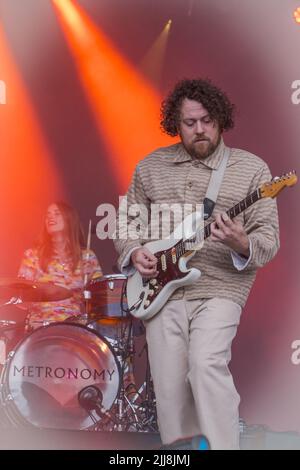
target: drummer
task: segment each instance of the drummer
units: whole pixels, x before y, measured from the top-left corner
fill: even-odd
[[[72,295],[68,299],[57,301],[32,303],[27,318],[27,329],[30,330],[54,322],[64,321],[71,317],[82,314],[82,294],[85,281],[97,278],[102,276],[102,270],[94,252],[85,248],[83,232],[77,211],[65,202],[54,202],[48,206],[40,238],[34,247],[26,250],[17,276],[36,282],[50,282],[69,289]]]
[[[83,289],[86,283],[102,276],[102,270],[94,252],[85,248],[83,232],[77,211],[65,202],[54,202],[48,207],[40,238],[34,247],[26,250],[19,270],[18,276],[31,281],[42,282],[50,282],[70,290],[72,295],[64,300],[43,302],[31,302],[26,321],[26,330],[30,331],[53,322],[67,321],[69,317],[73,321],[76,316],[80,317],[84,311],[83,296]],[[125,364],[123,381],[126,388],[134,384],[133,368],[129,357]],[[106,335],[106,328],[100,333],[113,345],[112,337]]]

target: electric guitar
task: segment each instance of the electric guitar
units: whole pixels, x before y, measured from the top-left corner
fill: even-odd
[[[156,278],[149,279],[143,278],[138,271],[127,279],[126,293],[129,311],[135,317],[142,320],[147,320],[153,317],[161,309],[172,294],[179,287],[191,284],[199,278],[201,273],[197,268],[187,268],[187,263],[203,245],[204,241],[211,233],[211,223],[204,226],[202,213],[195,212],[186,217],[183,221],[167,239],[149,242],[143,245],[158,258],[157,268],[158,274]],[[283,188],[295,185],[297,181],[297,174],[293,171],[280,177],[276,177],[256,190],[226,212],[228,216],[232,219],[244,211],[260,199],[268,197],[275,198]]]

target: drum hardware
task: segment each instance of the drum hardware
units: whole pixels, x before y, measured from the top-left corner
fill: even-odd
[[[98,386],[92,385],[84,388],[78,393],[78,401],[81,407],[83,408],[90,414],[91,411],[95,411],[100,418],[107,418],[116,424],[119,424],[115,420],[113,416],[102,406],[103,400],[103,394]],[[93,415],[90,416],[93,417]]]
[[[111,280],[109,280],[108,285],[109,289],[112,290],[114,289],[114,282]]]
[[[131,320],[126,330],[124,327],[118,346],[122,354],[120,362],[121,364],[121,387],[118,399],[117,400],[117,407],[116,412],[119,423],[118,430],[121,431],[136,430],[140,420],[137,407],[134,406],[128,395],[128,387],[135,387],[135,384],[131,382],[126,385],[125,380],[126,376],[126,372],[129,373],[129,377],[131,378],[130,373],[132,371],[126,371],[127,366],[132,367],[133,359],[135,351],[134,347],[132,322]]]
[[[2,304],[0,306],[4,306],[15,305],[22,303],[22,300],[20,298],[16,297],[12,297],[6,302],[5,302]]]
[[[89,301],[87,300],[91,300],[92,296],[91,291],[84,289],[83,294],[84,300]]]
[[[14,349],[7,352],[6,348],[6,344],[4,342],[4,346],[3,357],[1,359],[0,364],[1,366],[5,366],[10,360],[14,355],[15,353]]]
[[[56,323],[56,322],[48,320],[35,320],[29,323],[28,321],[25,325],[25,333],[27,334],[33,332],[35,329],[45,327],[52,324]]]
[[[130,406],[134,407],[138,409],[140,418],[137,423],[137,430],[147,432],[158,432],[157,416],[156,409],[156,399],[150,370],[150,366],[147,341],[144,344],[137,357],[141,357],[144,351],[146,354],[146,366],[145,379],[143,383],[130,399]],[[141,321],[139,321],[139,328],[137,327],[135,318],[130,315],[132,331],[138,336],[145,333],[145,328]],[[127,279],[123,286],[121,298],[121,307],[123,311],[126,310],[127,314],[131,314],[127,307],[126,290]],[[136,406],[135,403],[138,399],[139,401]],[[140,334],[136,334],[138,330]]]
[[[1,319],[0,322],[0,365],[4,365],[6,363],[8,355],[11,353],[7,351],[9,350],[9,335],[12,331],[17,329],[16,324],[17,326],[17,322],[13,320],[6,320]]]
[[[16,321],[8,320],[0,320],[0,328],[3,328],[8,327],[14,325],[16,325]]]
[[[148,357],[148,351],[146,342],[140,353],[139,358],[146,350],[146,372],[145,379],[141,386],[137,389],[136,385],[131,383],[126,386],[124,378],[126,374],[124,370],[126,366],[128,358],[131,362],[135,354],[133,343],[133,335],[129,333],[126,348],[126,342],[123,348],[123,356],[120,360],[121,368],[121,387],[115,408],[112,408],[111,412],[115,417],[118,422],[118,426],[114,426],[114,430],[123,431],[152,432],[158,432],[156,409],[156,403],[150,371],[150,367]],[[132,334],[132,323],[131,321],[130,331]]]
[[[146,341],[138,356],[141,356],[145,350],[146,356],[146,367],[145,380],[139,389],[134,395],[131,399],[131,403],[135,403],[137,399],[142,399],[140,404],[138,404],[140,413],[142,414],[142,420],[139,424],[139,428],[136,430],[151,432],[158,432],[157,416],[156,409],[156,400],[154,390],[153,383],[150,370],[150,366],[148,352],[148,347]]]
[[[86,251],[87,249],[86,261],[88,261],[90,257],[90,252],[91,242],[92,224],[91,218],[89,221],[88,233]],[[85,289],[88,283],[88,274],[86,271],[84,274],[84,287]]]
[[[8,352],[7,359],[8,360],[14,356],[15,352],[16,351],[12,350]]]

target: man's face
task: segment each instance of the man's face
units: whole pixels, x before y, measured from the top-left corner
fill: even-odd
[[[178,130],[180,137],[185,148],[190,155],[195,158],[204,159],[213,153],[219,144],[221,138],[221,134],[218,123],[212,120],[208,112],[199,102],[185,98],[182,103],[181,107],[180,120]]]

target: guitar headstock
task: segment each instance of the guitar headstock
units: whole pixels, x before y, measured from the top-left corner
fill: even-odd
[[[274,177],[270,182],[263,184],[260,188],[261,198],[268,197],[275,198],[283,188],[294,186],[297,182],[297,176],[295,171],[292,171],[279,177]]]

